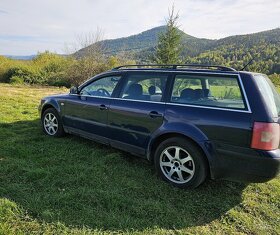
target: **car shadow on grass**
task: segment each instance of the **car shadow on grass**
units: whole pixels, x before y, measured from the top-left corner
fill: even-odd
[[[182,190],[171,186],[157,177],[151,164],[146,161],[106,146],[97,144],[91,141],[82,138],[69,135],[63,138],[54,138],[44,135],[41,130],[39,120],[0,124],[0,176],[1,180],[0,197],[4,197],[14,201],[24,209],[34,218],[48,222],[60,222],[68,226],[80,227],[85,226],[89,228],[113,231],[142,231],[150,228],[179,229],[206,224],[223,216],[226,212],[240,203],[242,199],[242,192],[246,185],[241,183],[236,183],[224,181],[209,181],[194,190]]]

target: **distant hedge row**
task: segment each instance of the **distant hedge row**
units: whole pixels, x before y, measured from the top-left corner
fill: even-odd
[[[112,68],[126,62],[122,59],[116,57],[104,58],[98,58],[88,57],[77,60],[70,56],[66,57],[47,52],[45,52],[37,55],[33,60],[29,61],[12,60],[5,57],[0,56],[0,82],[23,84],[25,83],[30,84],[37,84],[69,87],[73,85],[79,84],[91,77],[97,74]]]
[[[0,56],[0,82],[23,84],[25,83],[30,84],[35,84],[70,87],[70,86],[79,84],[91,77],[97,74],[122,64],[130,64],[136,62],[126,60],[126,59],[114,57],[107,58],[87,57],[77,60],[70,56],[66,57],[47,52],[45,52],[37,55],[33,60],[29,61],[12,60],[5,57]],[[280,86],[280,74],[276,74],[268,75],[275,85]]]

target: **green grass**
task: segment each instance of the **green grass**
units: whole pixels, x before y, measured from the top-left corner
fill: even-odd
[[[156,176],[152,166],[145,161],[105,146],[74,136],[68,136],[64,138],[52,138],[42,134],[37,109],[40,98],[45,95],[64,92],[66,90],[49,87],[22,87],[0,84],[0,234],[105,234],[118,233],[141,234],[237,234],[280,234],[280,181],[279,177],[267,183],[261,184],[247,184],[222,181],[208,181],[196,190],[180,190],[165,183]]]

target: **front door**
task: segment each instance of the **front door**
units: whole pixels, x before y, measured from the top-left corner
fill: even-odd
[[[107,139],[108,136],[107,127],[108,110],[110,105],[112,95],[121,77],[122,76],[106,76],[108,77],[103,77],[88,84],[81,88],[79,95],[70,95],[69,99],[65,102],[64,107],[63,118],[63,122],[66,128],[70,128],[70,131],[78,132],[83,135],[90,135],[93,137],[103,137]]]

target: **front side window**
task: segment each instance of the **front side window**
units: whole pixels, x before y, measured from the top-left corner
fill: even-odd
[[[92,96],[103,97],[111,97],[114,90],[117,84],[121,77],[119,76],[108,76],[110,77],[105,77],[93,82],[86,86],[82,88],[81,92],[80,90],[80,95]]]
[[[150,101],[159,102],[163,99],[162,98],[164,92],[167,79],[167,75],[158,75],[146,74],[138,75],[134,74],[136,75],[129,75],[127,79],[123,89],[120,97],[124,99],[133,100],[137,100]]]
[[[233,109],[239,109],[244,110],[245,106],[242,94],[237,77],[235,76],[213,76],[181,75],[177,75],[174,82],[171,99],[171,102],[176,103],[195,105],[202,106],[217,107]]]

